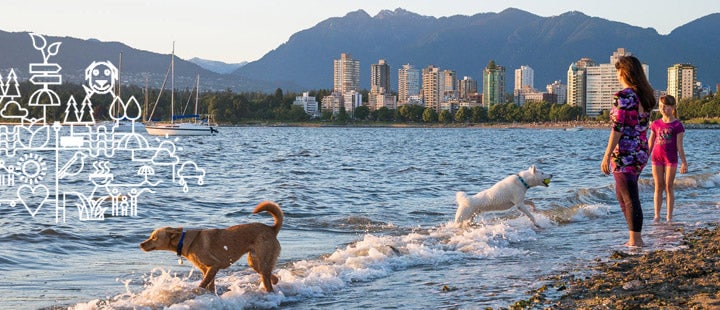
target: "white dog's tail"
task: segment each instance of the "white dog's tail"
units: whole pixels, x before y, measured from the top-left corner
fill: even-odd
[[[460,223],[469,220],[472,216],[472,209],[470,206],[470,200],[465,192],[460,191],[456,193],[456,201],[458,206],[455,217],[455,222]]]

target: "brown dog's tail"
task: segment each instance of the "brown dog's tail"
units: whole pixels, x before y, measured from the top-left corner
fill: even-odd
[[[276,234],[279,232],[283,223],[283,217],[284,219],[283,213],[279,206],[275,203],[270,201],[264,201],[259,203],[253,211],[254,214],[260,212],[265,211],[269,213],[273,216],[275,222],[273,228]]]

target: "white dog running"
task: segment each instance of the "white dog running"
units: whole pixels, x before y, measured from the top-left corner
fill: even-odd
[[[514,206],[523,213],[528,216],[535,226],[539,227],[536,222],[525,203],[524,199],[527,191],[531,187],[543,185],[547,188],[553,175],[546,174],[536,169],[536,165],[532,165],[529,169],[507,177],[490,188],[473,196],[469,196],[464,192],[456,192],[456,199],[458,206],[455,217],[455,223],[464,223],[473,219],[475,215],[481,212],[496,211],[506,211]]]

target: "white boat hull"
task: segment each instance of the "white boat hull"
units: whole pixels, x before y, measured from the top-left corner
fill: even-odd
[[[167,124],[145,125],[146,132],[151,135],[162,136],[211,136],[218,132],[218,130],[212,126],[187,123],[179,123],[177,124]]]

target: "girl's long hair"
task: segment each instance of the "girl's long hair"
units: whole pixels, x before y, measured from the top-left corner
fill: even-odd
[[[650,112],[656,105],[656,100],[654,95],[654,91],[649,82],[642,67],[641,63],[635,56],[621,56],[615,64],[616,69],[619,70],[620,74],[633,91],[639,96],[640,102],[645,112]]]
[[[671,95],[661,95],[659,99],[660,103],[664,105],[671,106],[673,107],[673,113],[672,111],[673,116],[677,119],[678,115],[676,103],[676,99]]]

